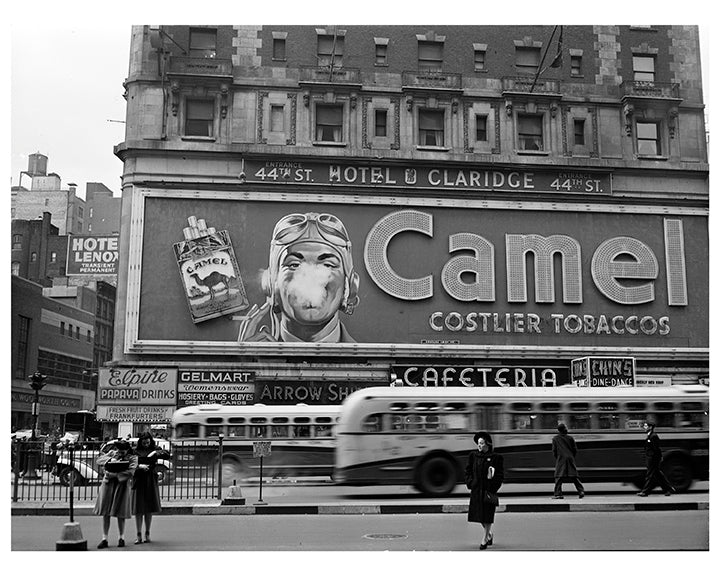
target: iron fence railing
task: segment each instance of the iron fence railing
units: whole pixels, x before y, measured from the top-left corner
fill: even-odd
[[[11,498],[13,502],[24,501],[69,502],[71,497],[80,502],[93,500],[97,497],[103,474],[102,468],[95,462],[105,446],[102,442],[89,442],[76,445],[52,446],[42,441],[12,441],[11,446]],[[171,501],[176,500],[222,499],[221,487],[230,483],[228,478],[223,482],[222,467],[216,464],[222,460],[222,443],[216,440],[185,443],[171,446],[171,456],[166,459],[160,459],[156,468],[159,476],[160,499]],[[200,451],[207,457],[200,459],[194,457]]]

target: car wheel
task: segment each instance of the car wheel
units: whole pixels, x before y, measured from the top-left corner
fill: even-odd
[[[158,479],[158,483],[162,485],[162,484],[166,484],[170,482],[170,472],[166,466],[161,464],[157,464],[154,469]]]
[[[76,469],[69,466],[65,466],[67,467],[62,468],[59,475],[59,479],[62,485],[69,486],[71,478],[74,486],[78,486],[84,484],[84,478]]]
[[[455,468],[452,462],[447,458],[439,456],[429,458],[421,463],[417,472],[417,486],[422,493],[431,496],[443,496],[452,492],[457,482]]]

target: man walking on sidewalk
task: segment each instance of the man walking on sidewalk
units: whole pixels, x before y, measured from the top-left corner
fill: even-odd
[[[572,481],[577,490],[579,499],[584,497],[584,488],[580,481],[576,467],[575,458],[578,450],[574,439],[568,432],[566,425],[561,422],[557,425],[558,434],[552,439],[552,452],[555,459],[555,483],[553,499],[563,499],[562,488],[563,481],[566,479]]]
[[[661,467],[662,454],[659,437],[655,431],[655,421],[651,419],[647,419],[642,426],[646,432],[645,451],[646,465],[647,469],[645,483],[638,496],[647,497],[654,487],[659,484],[664,491],[665,496],[671,496],[675,491],[662,472]]]

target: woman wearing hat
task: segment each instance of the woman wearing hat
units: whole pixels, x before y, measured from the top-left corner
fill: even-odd
[[[148,430],[139,435],[135,451],[138,458],[138,466],[133,479],[133,513],[135,514],[137,534],[135,544],[143,543],[142,534],[143,519],[145,524],[145,537],[144,542],[150,542],[150,532],[152,520],[152,515],[161,511],[161,502],[157,475],[155,469],[159,456],[169,457],[169,453],[157,447],[155,440]]]
[[[480,547],[481,551],[493,544],[493,534],[492,530],[496,508],[498,504],[497,493],[501,486],[504,478],[503,456],[493,451],[492,438],[487,432],[479,432],[474,435],[473,439],[479,450],[470,453],[465,472],[465,484],[471,490],[468,514],[468,521],[482,524],[484,532]]]
[[[112,516],[117,518],[119,538],[118,547],[125,547],[124,534],[125,520],[132,517],[132,511],[131,480],[138,464],[137,456],[132,452],[129,441],[119,439],[114,442],[114,447],[106,453],[100,455],[97,459],[97,464],[104,467],[104,474],[102,482],[94,509],[94,514],[103,516],[103,537],[97,548],[103,549],[108,547],[108,536]]]

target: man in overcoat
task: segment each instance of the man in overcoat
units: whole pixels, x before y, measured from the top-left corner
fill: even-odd
[[[665,496],[670,496],[675,491],[664,475],[661,469],[662,455],[659,436],[655,431],[655,421],[651,419],[647,419],[643,425],[646,435],[645,445],[646,473],[645,484],[637,496],[647,497],[657,483],[660,485],[664,491]]]
[[[568,432],[566,425],[562,422],[557,425],[558,434],[552,439],[552,452],[555,459],[555,482],[553,499],[563,499],[562,486],[564,480],[572,481],[578,493],[579,498],[584,498],[584,489],[579,477],[575,461],[578,450],[574,439]]]

